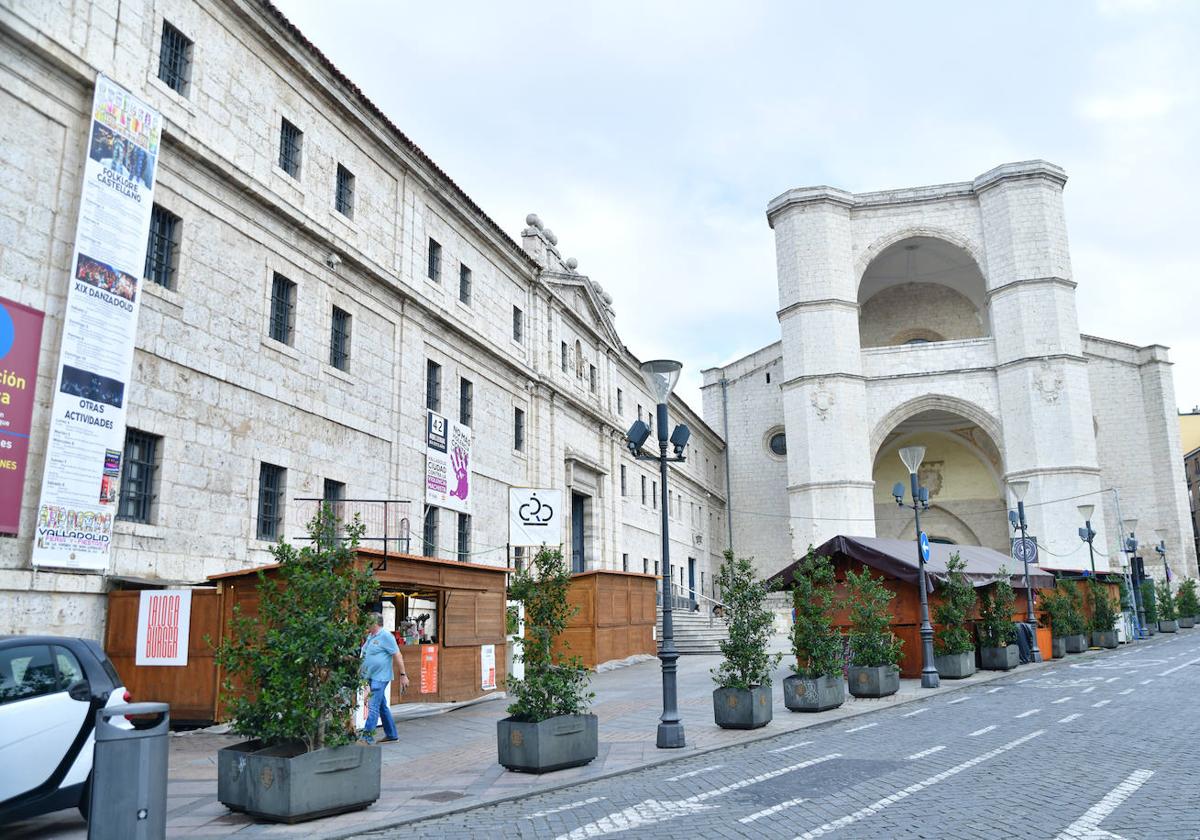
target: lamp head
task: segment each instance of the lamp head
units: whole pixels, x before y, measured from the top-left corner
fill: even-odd
[[[690,438],[690,430],[688,426],[684,424],[680,424],[675,427],[670,437],[670,443],[674,446],[674,451],[677,456],[681,455]]]
[[[1022,502],[1028,491],[1030,485],[1029,481],[1020,480],[1009,482],[1009,486],[1014,498],[1017,502]]]
[[[899,449],[899,456],[910,474],[916,474],[924,457],[927,448],[923,446],[908,446]]]
[[[1166,552],[1165,543],[1161,542],[1154,546],[1155,552],[1160,556],[1165,556]]]
[[[896,482],[892,489],[892,493],[898,505],[903,506],[903,500],[905,488],[903,482]]]
[[[627,433],[627,444],[631,452],[636,454],[642,447],[650,435],[650,430],[647,424],[639,419],[634,422]]]
[[[648,361],[641,364],[640,369],[645,384],[651,394],[659,404],[665,403],[678,381],[682,365],[679,361],[661,359]]]
[[[929,505],[929,492],[927,487],[919,487],[918,499],[923,509],[928,509]]]
[[[1080,527],[1077,532],[1081,540],[1088,543],[1089,537],[1089,529],[1085,527]]]
[[[1096,505],[1090,504],[1081,504],[1077,506],[1077,510],[1081,518],[1086,522],[1090,522],[1093,513]]]
[[[1019,518],[1017,512],[1013,510],[1009,510],[1008,516],[1010,523],[1014,530],[1019,529]]]

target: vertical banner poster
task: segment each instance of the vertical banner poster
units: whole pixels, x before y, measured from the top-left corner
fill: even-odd
[[[43,322],[43,312],[0,297],[0,534],[17,535],[23,498],[31,421],[35,395]]]
[[[187,666],[190,636],[191,589],[175,590],[143,590],[140,595],[136,642],[135,666]]]
[[[436,645],[420,645],[420,656],[419,689],[421,694],[427,694],[438,693],[438,649]]]
[[[48,443],[32,558],[32,565],[84,571],[107,570],[123,452],[127,392],[133,357],[161,131],[161,115],[109,79],[99,75],[91,112],[79,212],[64,317],[58,370],[51,411]]]
[[[481,688],[485,690],[496,688],[496,670],[495,647],[494,643],[493,644],[481,645]]]
[[[427,417],[426,446],[426,502],[431,505],[470,514],[472,434],[470,427],[451,421],[437,413],[429,411]]]

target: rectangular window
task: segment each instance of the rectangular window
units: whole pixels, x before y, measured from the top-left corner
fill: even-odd
[[[628,553],[622,553],[622,572],[629,572],[629,557]]]
[[[517,451],[524,451],[525,447],[525,412],[520,408],[514,408],[514,449]]]
[[[292,177],[298,179],[300,175],[303,132],[284,118],[281,122],[280,137],[279,168]]]
[[[520,572],[524,569],[525,553],[525,547],[521,546],[517,546],[513,548],[513,566],[516,572]]]
[[[277,541],[281,538],[283,529],[284,498],[286,483],[286,468],[264,462],[260,466],[258,505],[257,537],[261,540]]]
[[[323,483],[322,501],[329,504],[332,508],[334,515],[339,519],[344,519],[343,506],[341,503],[345,500],[345,483],[326,478]]]
[[[431,360],[427,360],[426,393],[426,406],[429,411],[440,412],[441,408],[441,366]]]
[[[642,414],[643,416],[643,408],[641,404],[637,404],[637,420],[643,420]]]
[[[151,222],[144,273],[144,277],[168,289],[172,288],[176,267],[176,253],[181,225],[181,219],[157,204],[153,204]]]
[[[350,350],[351,328],[352,319],[350,314],[335,306],[332,309],[329,364],[333,367],[344,371],[348,370]]]
[[[618,388],[616,394],[617,392],[617,411],[618,415],[623,415],[623,393],[622,389]]]
[[[657,481],[652,482],[651,489],[651,502],[653,509],[658,510],[658,500]]]
[[[458,516],[457,539],[457,557],[460,562],[468,562],[470,558],[471,515],[459,512]]]
[[[158,77],[171,88],[186,97],[190,76],[193,42],[168,22],[164,21],[161,38]]]
[[[440,283],[441,275],[441,261],[442,249],[440,244],[431,237],[428,242],[427,273],[428,278],[435,282]]]
[[[647,491],[647,480],[644,475],[640,477],[641,491],[641,504],[644,505],[646,504]]]
[[[593,365],[589,365],[589,388],[591,393],[596,393],[598,386],[598,375],[597,368]]]
[[[151,521],[152,507],[155,496],[155,483],[160,437],[131,428],[126,431],[120,486],[120,495],[117,515],[119,519],[147,523]]]
[[[269,334],[272,339],[290,346],[293,342],[294,332],[294,313],[296,302],[296,284],[276,272],[273,276],[270,316]]]
[[[343,165],[338,164],[336,174],[335,209],[340,213],[349,218],[353,218],[353,214],[355,179],[354,175]]]
[[[569,353],[567,344],[565,341],[561,343],[561,368],[562,372],[567,373],[569,370]]]
[[[464,378],[460,378],[459,411],[459,422],[465,426],[471,426],[473,419],[473,386],[472,382]]]
[[[620,467],[620,493],[623,498],[627,493],[627,466],[622,464]]]
[[[472,290],[472,272],[467,266],[460,264],[460,273],[459,296],[460,301],[468,306],[471,304]]]
[[[427,504],[425,508],[422,537],[424,556],[433,557],[437,555],[438,528],[438,508]]]
[[[649,573],[649,563],[648,558],[643,558],[643,567],[642,571],[644,575]]]
[[[523,343],[523,311],[518,307],[513,305],[512,326],[512,332],[513,340],[519,343]]]

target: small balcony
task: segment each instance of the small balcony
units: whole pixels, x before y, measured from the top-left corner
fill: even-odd
[[[993,337],[977,338],[870,348],[861,351],[863,375],[868,379],[882,379],[908,375],[934,374],[983,370],[994,370],[998,361]]]

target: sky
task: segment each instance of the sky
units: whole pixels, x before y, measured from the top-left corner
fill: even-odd
[[[1200,296],[1196,290],[1197,197],[1200,193],[1200,3],[1147,0],[975,3],[897,2],[626,2],[514,3],[275,0],[282,12],[517,241],[527,213],[535,211],[559,239],[559,250],[613,295],[619,335],[638,358],[676,357],[686,365],[678,392],[699,411],[700,370],[733,360],[779,338],[773,233],[764,218],[767,201],[792,187],[825,184],[856,192],[970,180],[1002,162],[1043,158],[1064,167],[1069,177],[1064,199],[1081,332],[1140,345],[1156,343],[1171,347],[1177,403],[1185,411],[1200,403]]]

